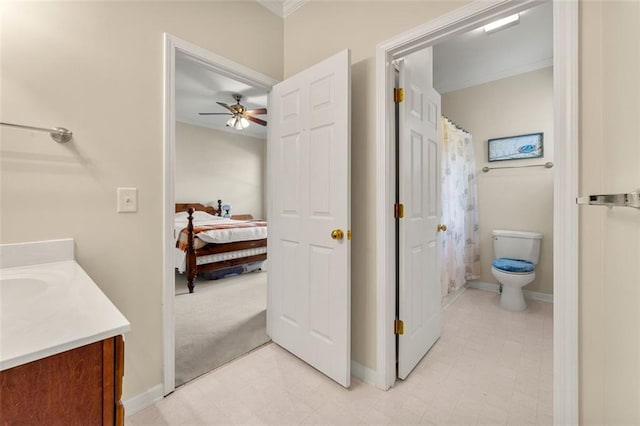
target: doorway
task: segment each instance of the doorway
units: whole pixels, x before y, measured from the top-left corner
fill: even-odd
[[[577,372],[578,359],[577,340],[577,222],[577,208],[574,203],[577,191],[577,5],[569,2],[553,2],[554,25],[554,132],[555,140],[563,142],[555,145],[554,222],[554,280],[563,284],[554,294],[554,420],[560,423],[577,424],[578,393]],[[395,157],[393,147],[393,127],[390,120],[393,116],[393,74],[392,61],[458,34],[531,7],[534,2],[478,4],[480,2],[468,5],[438,19],[378,45],[376,59],[377,64],[378,118],[378,185],[381,189],[377,203],[379,222],[377,258],[378,300],[377,357],[377,386],[385,390],[394,385],[395,379],[395,334],[389,324],[393,323],[395,312],[395,257],[391,251],[395,245],[395,222],[390,207],[394,202]]]
[[[397,219],[396,243],[400,246],[397,265],[397,320],[403,327],[397,335],[399,348],[398,377],[404,379],[448,327],[439,317],[443,315],[445,300],[454,301],[468,286],[494,292],[496,308],[511,300],[519,302],[517,306],[506,306],[506,310],[525,310],[517,318],[544,321],[535,314],[542,311],[550,313],[551,304],[542,308],[539,302],[553,302],[553,282],[553,88],[552,3],[544,3],[513,15],[517,23],[487,32],[479,27],[403,57],[395,64],[400,73],[396,101],[397,202],[404,212]],[[493,271],[492,260],[501,256],[523,259],[533,271],[517,276],[517,286],[510,280],[505,294]],[[532,243],[530,252],[516,250],[495,257],[493,230],[518,230],[519,239],[500,236],[499,241]],[[551,333],[546,332],[547,347],[530,347],[529,352],[545,352],[545,382],[550,383]],[[523,340],[518,333],[505,333],[509,326],[496,326],[494,343]],[[520,142],[531,152],[509,151]],[[527,298],[539,300],[527,304],[522,298],[523,290]],[[472,323],[467,329],[478,328]],[[477,334],[488,331],[480,328]]]
[[[175,320],[176,304],[175,244],[174,234],[176,203],[176,195],[175,183],[177,174],[176,165],[176,64],[177,58],[188,58],[191,62],[200,64],[209,70],[225,78],[230,79],[242,85],[258,89],[264,93],[268,93],[277,81],[248,68],[173,36],[165,33],[165,41],[164,106],[164,196],[163,201],[164,209],[163,246],[164,250],[163,283],[164,385],[164,395],[170,394],[176,387],[176,324]],[[215,202],[217,196],[212,194],[213,208],[218,207]],[[194,296],[186,293],[183,297]],[[266,201],[266,188],[263,192]],[[238,214],[245,212],[233,211]]]

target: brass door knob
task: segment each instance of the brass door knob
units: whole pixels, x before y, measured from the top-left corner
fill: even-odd
[[[438,232],[443,232],[447,230],[447,226],[443,224],[438,224],[437,229]]]
[[[341,240],[344,238],[344,234],[342,230],[340,229],[336,229],[331,232],[331,238],[335,240]]]

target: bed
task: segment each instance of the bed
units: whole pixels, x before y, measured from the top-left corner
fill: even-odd
[[[197,203],[176,203],[174,228],[175,246],[174,267],[181,273],[186,273],[189,292],[193,294],[196,276],[217,272],[224,274],[248,272],[259,269],[267,257],[267,223],[260,220],[253,220],[252,215],[235,215],[230,218],[222,217],[221,201],[218,201],[218,208]]]

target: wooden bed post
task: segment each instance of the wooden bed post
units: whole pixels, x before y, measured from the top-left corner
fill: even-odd
[[[188,234],[187,242],[186,259],[186,266],[188,286],[189,292],[193,294],[194,288],[194,282],[197,274],[196,265],[196,252],[194,247],[193,222],[193,217],[194,209],[189,207],[188,212],[188,224],[187,228]]]

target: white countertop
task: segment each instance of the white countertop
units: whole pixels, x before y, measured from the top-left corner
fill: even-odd
[[[0,371],[124,333],[130,329],[130,324],[81,267],[72,259],[59,261],[61,251],[54,248],[61,247],[68,253],[69,242],[74,240],[59,240],[62,245],[48,243],[58,255],[42,258],[40,249],[38,261],[57,260],[52,262],[32,264],[27,260],[20,266],[12,266],[17,263],[8,246],[20,246],[18,251],[22,257],[25,248],[21,245],[3,245],[0,256],[6,260],[11,258],[11,263],[1,262],[0,277]]]

